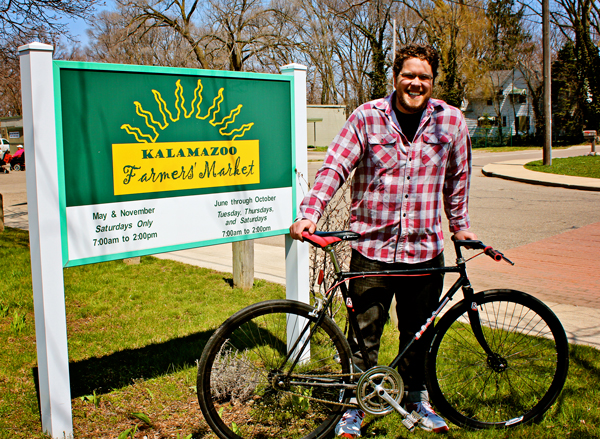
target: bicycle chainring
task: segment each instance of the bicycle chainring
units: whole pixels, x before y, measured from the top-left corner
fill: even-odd
[[[403,381],[400,375],[395,369],[385,366],[376,366],[363,373],[357,384],[356,393],[357,403],[362,410],[372,415],[385,415],[395,410],[390,404],[381,397],[375,387],[380,386],[386,392],[399,404],[404,394],[404,386]]]

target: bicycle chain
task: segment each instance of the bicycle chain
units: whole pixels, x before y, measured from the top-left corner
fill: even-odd
[[[283,389],[278,386],[274,386],[274,388],[281,392],[297,396],[308,399],[327,404],[339,406],[346,408],[355,408],[358,406],[355,404],[347,404],[329,400],[325,400],[286,390]],[[321,378],[328,378],[333,375],[329,374],[327,375],[294,375],[294,378],[300,379]],[[351,373],[349,374],[335,374],[335,377],[356,377],[357,381],[364,373]]]

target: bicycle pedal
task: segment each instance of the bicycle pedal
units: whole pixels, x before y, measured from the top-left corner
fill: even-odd
[[[414,423],[410,420],[407,418],[406,418],[402,420],[402,424],[411,432],[414,431],[415,427]]]
[[[416,424],[421,421],[421,420],[423,416],[416,412],[417,411],[413,411],[407,415],[407,418],[411,420],[414,424]]]

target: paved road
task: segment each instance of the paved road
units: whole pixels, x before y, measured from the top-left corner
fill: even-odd
[[[482,168],[489,163],[526,157],[530,161],[542,159],[542,151],[527,151],[500,153],[481,152],[475,151],[473,155],[473,175],[470,194],[470,205],[469,209],[472,222],[472,228],[481,240],[500,249],[509,249],[562,233],[569,230],[600,221],[600,192],[591,192],[526,184],[495,178],[485,177],[482,173]],[[321,164],[325,153],[309,153],[309,181],[313,183],[315,174]],[[582,155],[586,153],[588,147],[552,151],[553,158]],[[257,242],[268,245],[284,246],[283,236],[258,240]],[[449,230],[445,221],[444,230]]]
[[[475,153],[473,161],[473,174],[469,209],[472,221],[472,228],[484,242],[488,242],[499,248],[508,249],[530,243],[599,221],[600,221],[600,192],[592,192],[527,184],[496,178],[485,177],[480,170],[488,163],[515,159],[525,157],[535,160],[543,158],[540,152],[496,153]],[[582,155],[582,149],[577,149],[553,151],[553,157]]]

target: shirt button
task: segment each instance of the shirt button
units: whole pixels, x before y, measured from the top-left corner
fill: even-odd
[[[408,175],[407,180],[410,180],[410,176],[409,177]]]
[[[403,217],[406,217],[406,213],[405,214],[404,212]]]
[[[407,195],[409,194],[405,195],[405,199],[406,198],[410,197]]]

